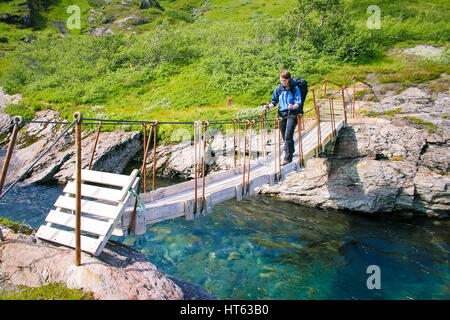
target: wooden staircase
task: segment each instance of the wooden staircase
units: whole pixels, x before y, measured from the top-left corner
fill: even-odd
[[[81,175],[82,182],[81,189],[81,250],[97,256],[101,253],[112,234],[121,236],[121,219],[124,211],[128,205],[134,198],[131,194],[130,188],[136,190],[139,180],[139,172],[136,168],[129,176],[89,170],[82,170]],[[75,192],[76,188],[75,181],[67,183],[63,191],[64,195],[59,196],[54,205],[56,210],[51,210],[45,220],[47,224],[40,227],[36,235],[39,238],[70,247],[75,248]],[[71,179],[76,179],[74,174]]]

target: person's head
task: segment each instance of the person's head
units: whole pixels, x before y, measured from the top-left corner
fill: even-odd
[[[280,81],[283,85],[285,88],[289,87],[291,76],[288,70],[284,69],[280,72]]]

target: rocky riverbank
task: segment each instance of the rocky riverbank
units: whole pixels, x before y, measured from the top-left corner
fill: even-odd
[[[357,117],[348,121],[348,125],[320,157],[308,160],[306,169],[288,175],[283,183],[259,188],[256,192],[311,206],[368,214],[391,213],[446,218],[450,211],[449,138],[450,134],[448,76],[444,75],[439,79],[426,85],[403,87],[397,85],[376,87],[380,102],[365,101]],[[0,288],[13,285],[38,286],[48,283],[64,283],[71,288],[79,288],[91,292],[98,299],[213,299],[204,289],[163,274],[141,254],[111,241],[99,258],[83,254],[81,267],[73,267],[73,250],[48,244],[32,236],[16,234],[1,226],[5,240],[0,245]],[[102,132],[92,169],[121,173],[131,161],[140,161],[142,156],[142,135],[137,132]],[[17,147],[13,154],[7,184],[21,175],[28,166],[64,129],[57,124],[29,124],[19,133]],[[24,184],[56,182],[63,183],[72,175],[75,161],[73,135],[69,134],[57,144],[54,148],[24,180]],[[193,173],[193,148],[190,142],[157,147],[157,172],[161,175],[191,178]],[[207,167],[209,172],[228,168],[233,166],[232,137],[217,136],[208,140],[208,154],[214,159]],[[83,152],[82,162],[85,169],[88,165],[95,135],[83,132]],[[56,111],[39,111],[36,118],[42,120],[59,120]],[[9,96],[2,93],[0,97],[0,112],[6,103],[18,103],[20,96]],[[0,131],[9,125],[9,117],[0,113]],[[258,143],[256,139],[251,150],[257,150]],[[153,167],[150,158],[147,166]]]
[[[82,253],[81,266],[74,266],[74,250],[65,247],[52,245],[37,238],[32,234],[16,233],[9,228],[0,225],[0,229],[3,240],[0,240],[0,290],[15,290],[18,286],[37,287],[52,283],[63,283],[69,288],[75,288],[91,293],[96,300],[179,300],[216,299],[203,288],[169,276],[163,273],[154,265],[148,261],[144,255],[128,247],[116,242],[109,241],[101,255],[97,257]]]
[[[372,79],[379,102],[372,102],[370,91],[364,98],[356,119],[349,119],[347,128],[343,129],[336,140],[320,158],[309,160],[306,169],[288,176],[285,182],[271,187],[267,185],[260,189],[260,193],[279,196],[284,199],[318,207],[347,210],[361,213],[396,212],[423,214],[432,217],[447,217],[450,208],[449,183],[449,171],[450,101],[448,89],[450,78],[444,74],[438,79],[419,86],[377,83]],[[116,131],[112,132],[102,132],[93,163],[93,170],[121,173],[131,160],[139,167],[142,160],[142,133]],[[19,176],[27,167],[55,138],[64,129],[60,126],[51,124],[28,124],[19,135],[17,148],[13,154],[7,182]],[[25,179],[24,183],[44,183],[54,181],[62,184],[72,175],[75,160],[73,134],[69,134],[57,144],[54,148]],[[193,146],[188,142],[158,146],[156,169],[158,176],[192,178],[194,165]],[[209,136],[207,146],[207,172],[223,170],[233,167],[233,137],[219,134]],[[84,132],[82,136],[83,153],[82,160],[83,167],[87,169],[95,135]],[[55,111],[39,111],[36,118],[42,120],[59,120]],[[256,158],[260,145],[257,136],[252,143],[252,157]],[[19,101],[20,97],[3,96],[0,101]],[[152,168],[152,156],[148,158],[149,173]],[[271,135],[267,135],[269,146]]]
[[[18,134],[16,144],[11,159],[6,180],[6,184],[14,181],[24,173],[29,167],[47,148],[53,144],[66,128],[66,126],[54,123],[27,123]],[[73,175],[73,170],[75,163],[75,150],[73,128],[51,148],[51,149],[28,173],[21,182],[25,184],[64,183]],[[112,132],[102,132],[101,137],[98,142],[92,165],[93,170],[121,173],[135,154],[142,149],[141,136],[140,132],[126,132],[117,130]],[[89,166],[92,148],[97,134],[85,130],[82,134],[82,159],[83,169]],[[9,95],[2,94],[4,99],[0,99],[0,113],[3,120],[0,124],[0,130],[4,130],[9,124],[10,117],[1,112],[6,103],[16,103],[21,100],[19,96],[12,100]],[[62,121],[57,112],[52,110],[38,111],[33,120],[44,121]],[[3,151],[0,155],[1,162],[6,152],[6,146],[3,146]]]

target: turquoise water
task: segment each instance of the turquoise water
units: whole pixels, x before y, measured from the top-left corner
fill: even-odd
[[[370,217],[308,208],[272,198],[256,195],[238,202],[233,200],[218,205],[211,214],[189,221],[179,218],[149,226],[147,234],[137,237],[114,238],[141,252],[163,272],[202,286],[219,299],[450,299],[449,251],[450,247],[450,220],[411,219],[388,217]],[[17,188],[5,198],[0,200],[0,215],[19,222],[25,221],[36,228],[43,222],[48,211],[62,190],[54,187],[34,186],[23,188]],[[368,290],[366,281],[371,274],[365,273],[369,265],[379,265],[381,289]]]

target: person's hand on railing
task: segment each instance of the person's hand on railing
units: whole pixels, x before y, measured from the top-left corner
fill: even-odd
[[[269,104],[265,104],[264,107],[265,110],[269,110],[275,106],[271,103]]]

